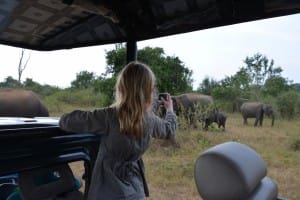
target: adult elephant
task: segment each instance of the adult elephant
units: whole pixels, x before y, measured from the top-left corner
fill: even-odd
[[[186,120],[195,125],[196,120],[196,116],[198,112],[202,112],[201,110],[203,106],[206,106],[213,103],[213,99],[211,96],[198,93],[186,93],[176,96],[172,96],[174,110],[177,115],[183,114]]]
[[[272,119],[271,126],[275,125],[274,124],[275,117],[273,108],[272,107],[270,104],[266,104],[259,102],[247,102],[242,104],[240,109],[244,120],[244,124],[248,124],[247,122],[247,118],[254,118],[256,119],[254,125],[255,126],[257,126],[259,121],[259,125],[262,126],[263,122],[264,114],[265,114],[270,118]]]
[[[0,116],[3,117],[30,117],[28,118],[37,117],[48,117],[49,113],[47,108],[41,100],[37,94],[32,91],[28,90],[18,89],[1,89],[0,92]]]

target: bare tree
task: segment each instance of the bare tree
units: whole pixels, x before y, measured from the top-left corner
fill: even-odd
[[[30,61],[31,51],[29,54],[25,62],[24,63],[25,55],[25,51],[27,50],[23,49],[22,49],[19,61],[18,70],[18,82],[21,83],[21,78],[23,73],[27,66],[29,59]]]

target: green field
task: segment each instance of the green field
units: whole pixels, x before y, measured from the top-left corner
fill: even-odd
[[[224,132],[215,128],[209,131],[203,131],[200,127],[196,129],[177,130],[177,140],[180,145],[180,148],[173,147],[170,143],[162,140],[153,139],[151,146],[144,156],[146,168],[146,177],[149,185],[150,195],[149,200],[188,200],[201,199],[196,188],[194,178],[194,163],[197,157],[205,150],[215,145],[228,141],[236,141],[248,145],[261,155],[266,164],[268,170],[267,175],[271,178],[278,184],[279,192],[279,196],[292,200],[300,200],[300,135],[299,131],[300,125],[300,120],[289,121],[276,119],[274,127],[270,127],[271,121],[265,118],[263,127],[253,127],[254,120],[249,120],[249,125],[243,125],[242,117],[238,114],[228,114],[226,131]],[[82,172],[82,165],[73,165],[72,168]],[[56,116],[60,115],[56,112]]]

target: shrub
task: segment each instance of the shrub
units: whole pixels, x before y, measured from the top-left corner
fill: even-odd
[[[294,91],[288,91],[283,93],[278,97],[277,102],[277,104],[278,110],[281,116],[281,117],[291,119],[295,117],[297,115],[299,115],[300,107],[300,97],[298,92]]]
[[[67,90],[61,91],[55,94],[54,94],[59,103],[60,102],[68,104],[84,106],[90,107],[91,106],[100,106],[101,99],[101,95],[100,94],[96,94],[91,90],[69,90],[71,89]]]
[[[91,90],[85,89],[87,90],[76,90],[66,89],[57,92],[44,98],[44,101],[48,108],[51,113],[58,113],[66,111],[66,108],[70,107],[70,109],[76,107],[84,108],[85,107],[89,108],[92,107],[104,107],[105,105],[106,100],[106,96],[99,93],[96,93]]]

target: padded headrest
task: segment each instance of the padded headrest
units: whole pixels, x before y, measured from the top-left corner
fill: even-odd
[[[235,142],[227,142],[211,148],[202,153],[197,159],[195,165],[195,180],[198,191],[201,197],[205,200],[225,200],[246,199],[255,188],[259,185],[261,180],[266,176],[267,172],[265,163],[255,151],[249,147],[243,144]]]
[[[261,181],[260,183],[251,194],[250,197],[247,198],[247,200],[279,200],[281,199],[277,198],[278,193],[278,189],[277,185],[273,180],[268,177],[264,177]]]

